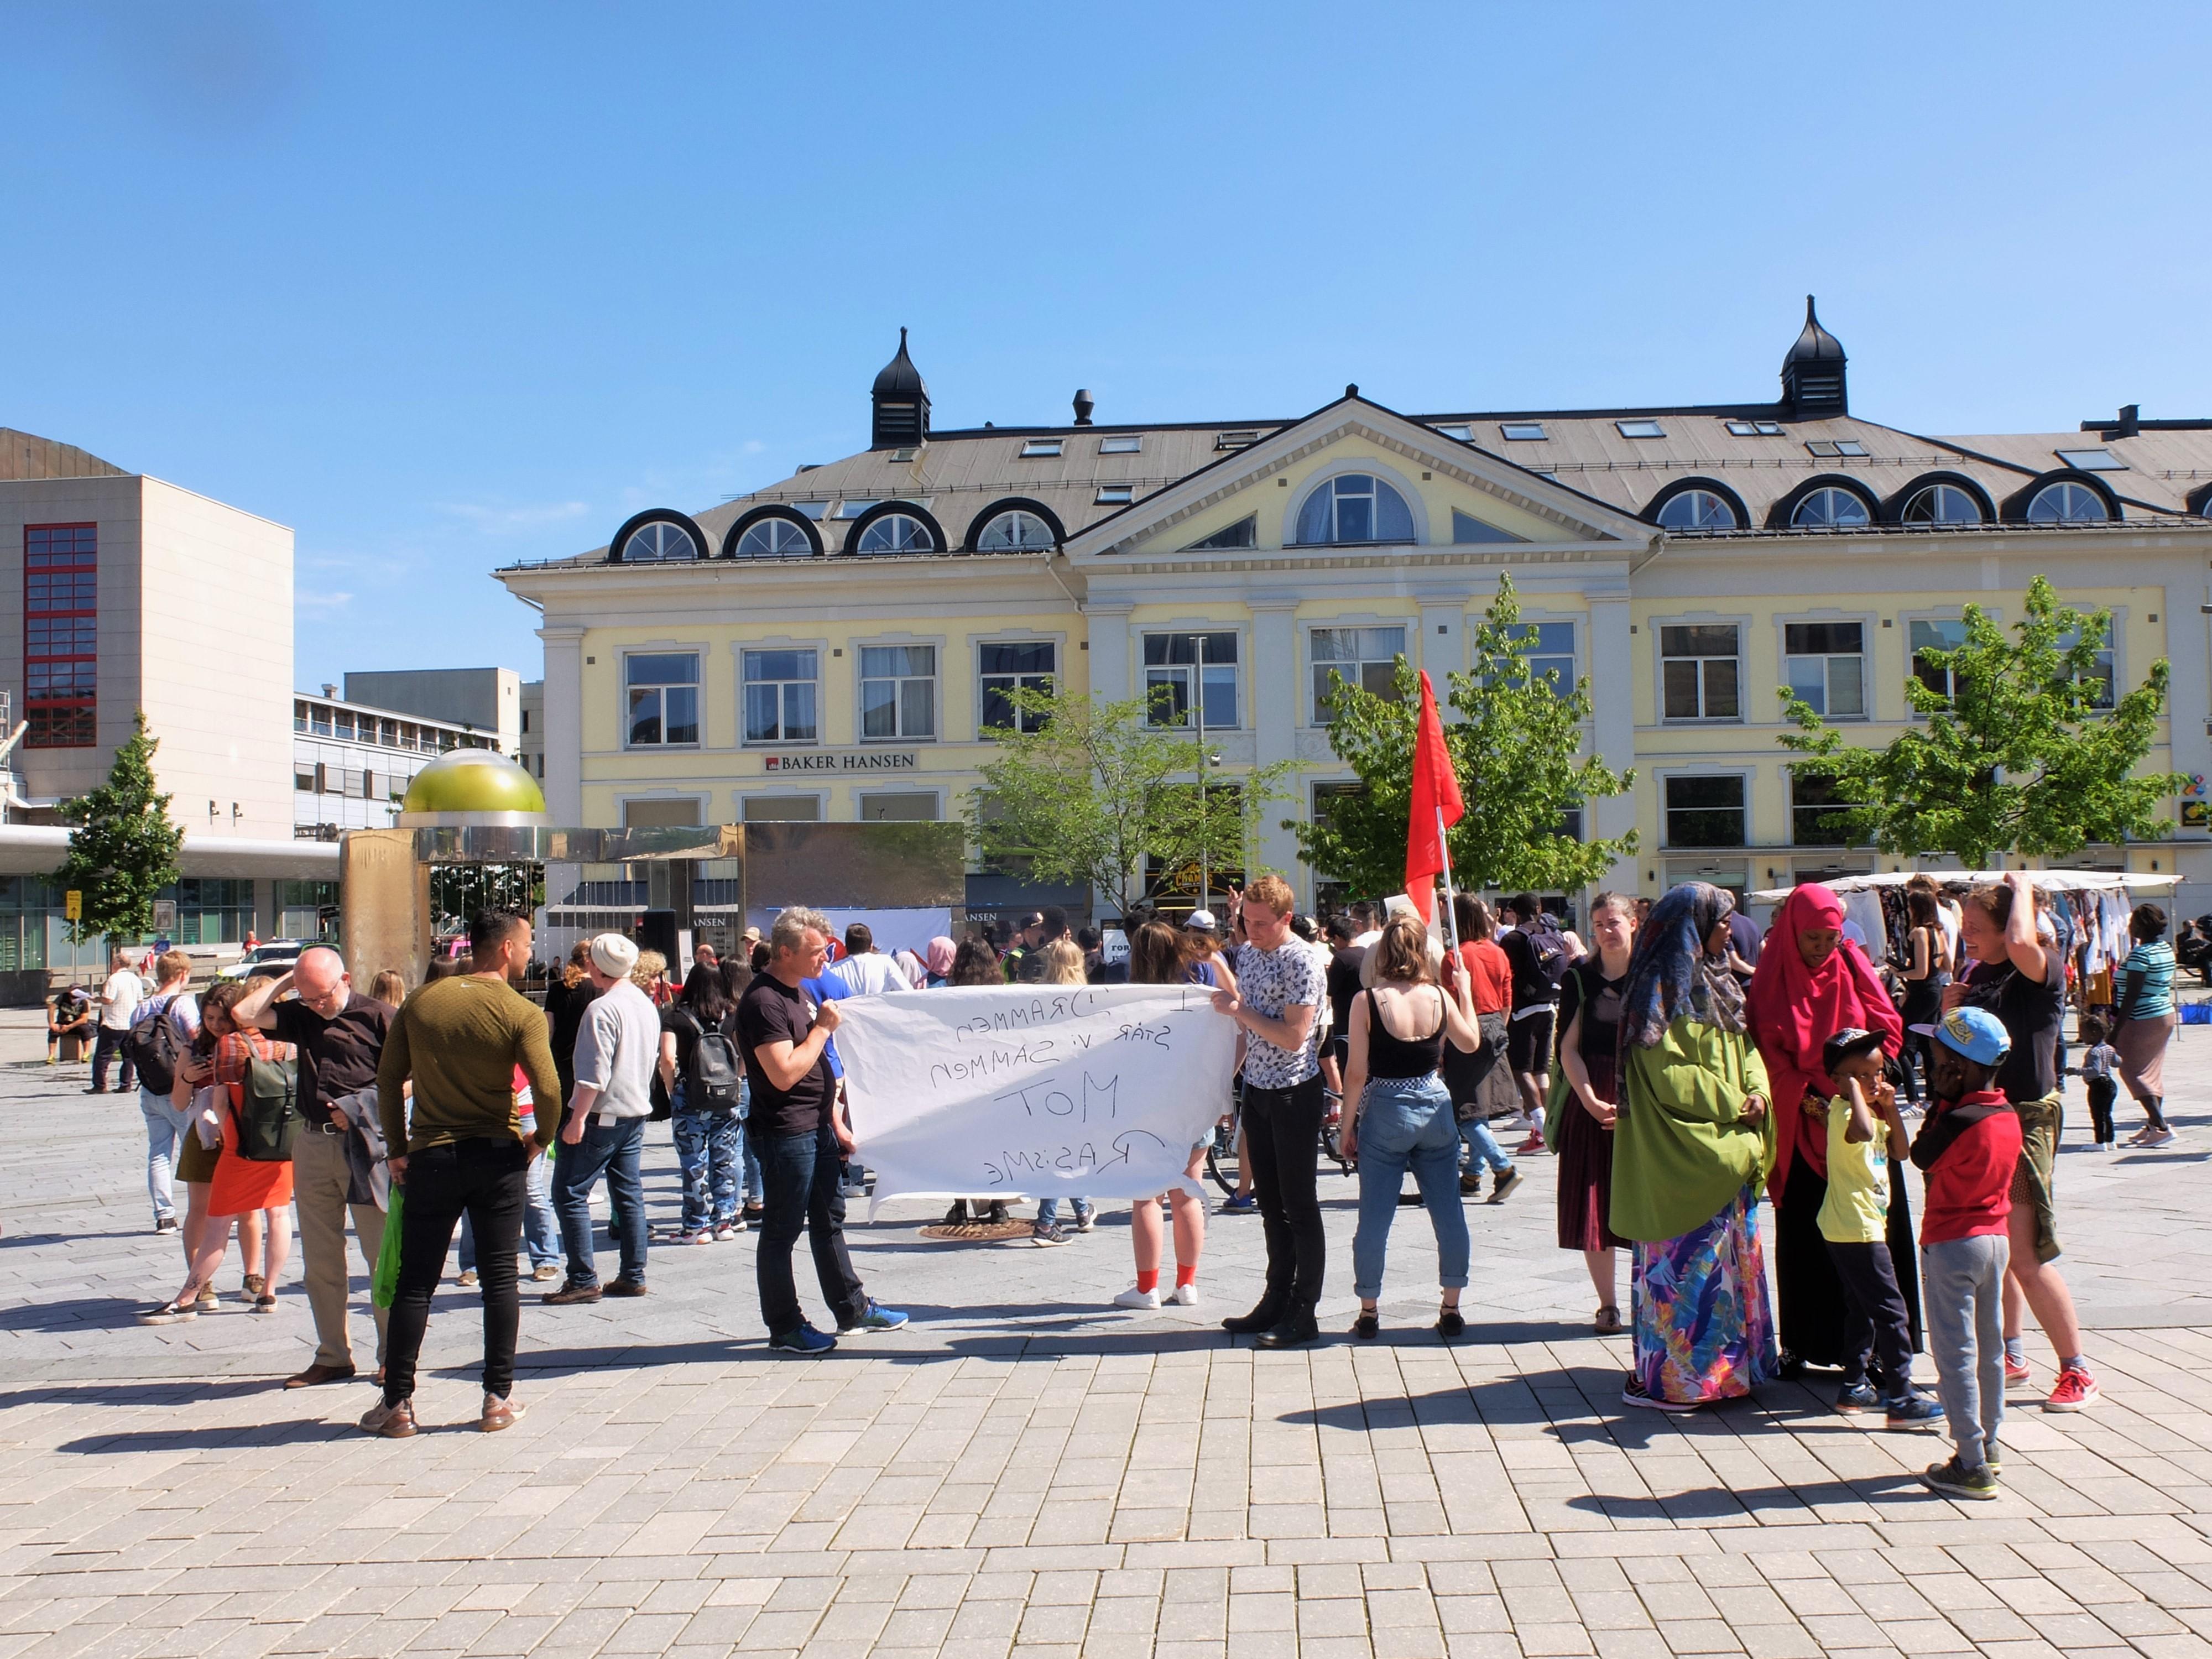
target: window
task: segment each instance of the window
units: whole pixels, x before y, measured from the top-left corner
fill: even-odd
[[[1018,713],[1011,702],[1011,693],[1018,690],[1049,694],[1054,690],[1057,647],[1053,641],[986,642],[980,644],[981,727],[987,730],[1016,728],[1030,732],[1042,730],[1047,720],[1041,713]]]
[[[1472,427],[1468,422],[1437,424],[1431,428],[1441,435],[1462,442],[1472,441]]]
[[[1914,619],[1909,624],[1909,643],[1912,654],[1912,671],[1916,678],[1932,690],[1948,698],[1956,698],[1955,676],[1947,668],[1938,666],[1924,654],[1929,652],[1956,650],[1966,642],[1966,629],[1962,619]]]
[[[1866,715],[1864,689],[1864,624],[1850,623],[1784,623],[1785,672],[1792,694],[1825,718],[1856,718]]]
[[[343,739],[353,739],[356,736],[356,720],[352,711],[342,708],[336,711],[335,723],[337,737]]]
[[[908,464],[917,459],[919,451],[917,447],[908,447],[893,449],[888,453],[887,460],[893,464]]]
[[[859,797],[860,822],[936,822],[939,817],[939,797],[933,793],[888,793],[865,794]]]
[[[2094,665],[2089,676],[2090,703],[2093,708],[2109,709],[2113,706],[2116,689],[2116,672],[2112,634],[2108,627],[2095,655]],[[2057,641],[2060,651],[2071,651],[2078,641],[2078,630],[2067,630]]]
[[[1984,520],[1979,505],[1967,491],[1954,484],[1941,483],[1923,487],[1909,498],[1900,516],[1904,523],[1939,525],[1978,524]]]
[[[2063,465],[2075,470],[2087,471],[2118,471],[2128,470],[2127,465],[2105,448],[2061,450],[2053,452]]]
[[[1617,431],[1625,439],[1642,440],[1664,438],[1665,432],[1658,421],[1649,419],[1626,419],[1614,422]]]
[[[1051,527],[1036,514],[1023,510],[1012,510],[993,516],[978,537],[976,545],[981,551],[1049,551],[1055,543]]]
[[[1566,621],[1531,623],[1523,628],[1522,637],[1531,680],[1533,684],[1544,684],[1547,676],[1555,676],[1552,683],[1558,694],[1571,693],[1577,683],[1574,622]]]
[[[1502,422],[1499,428],[1503,439],[1508,441],[1540,441],[1547,440],[1547,432],[1543,423],[1537,422]]]
[[[620,555],[622,562],[659,562],[696,559],[699,551],[690,535],[681,526],[664,521],[653,521],[640,527],[625,540]]]
[[[701,805],[695,797],[628,799],[621,802],[623,829],[694,828],[701,823]]]
[[[399,746],[403,750],[410,751],[416,750],[418,746],[418,729],[413,723],[402,721],[399,727]]]
[[[933,550],[934,544],[927,527],[919,520],[905,514],[891,513],[872,520],[860,533],[856,550],[864,555],[927,553]]]
[[[799,501],[791,504],[794,511],[811,520],[819,521],[828,511],[829,504],[826,501],[817,500]]]
[[[1097,487],[1094,499],[1094,505],[1128,505],[1133,499],[1133,486],[1127,484],[1102,484]]]
[[[1194,679],[1200,700],[1196,723],[1208,729],[1233,729],[1238,726],[1238,635],[1233,632],[1147,634],[1143,640],[1149,725],[1177,727],[1191,725]]]
[[[1866,503],[1853,491],[1836,487],[1824,487],[1809,491],[1794,507],[1791,517],[1792,527],[1820,527],[1831,528],[1864,526],[1871,521]]]
[[[861,735],[864,739],[913,739],[934,738],[936,649],[932,646],[865,647],[861,648]]]
[[[1120,434],[1101,437],[1097,449],[1100,454],[1134,454],[1141,452],[1141,437],[1138,434]]]
[[[747,650],[742,653],[744,739],[746,743],[812,743],[817,741],[817,652],[810,650]]]
[[[1511,533],[1455,507],[1453,512],[1453,541],[1455,544],[1508,544],[1524,543],[1527,538]]]
[[[698,659],[696,653],[632,654],[625,657],[625,682],[628,692],[629,747],[696,745],[698,742]]]
[[[1224,431],[1218,434],[1215,447],[1217,452],[1238,450],[1257,442],[1261,434],[1257,430]]]
[[[789,520],[778,517],[767,517],[755,522],[740,536],[732,551],[736,557],[779,557],[811,556],[813,548],[804,528]]]
[[[250,878],[183,878],[160,896],[174,900],[178,908],[178,926],[174,941],[179,946],[240,942],[246,931],[254,926],[254,882]]]
[[[1824,458],[1863,457],[1868,453],[1863,443],[1853,440],[1820,441],[1808,441],[1804,447],[1813,455]]]
[[[879,501],[870,499],[859,500],[846,500],[840,502],[836,517],[841,520],[857,520],[880,504]]]
[[[1665,781],[1667,845],[1670,848],[1741,847],[1747,844],[1744,780],[1741,775],[1668,777]]]
[[[1403,498],[1394,487],[1367,474],[1348,473],[1325,481],[1306,499],[1298,520],[1298,542],[1305,545],[1412,541],[1413,519]]]
[[[1062,455],[1064,441],[1057,438],[1047,439],[1033,439],[1024,441],[1019,453],[1021,458],[1057,458]]]
[[[816,796],[750,795],[741,798],[740,810],[744,823],[816,822],[820,821],[820,799]]]
[[[1256,514],[1248,516],[1193,544],[1194,549],[1208,550],[1249,548],[1256,545]]]
[[[1665,528],[1686,531],[1723,530],[1738,528],[1737,515],[1728,500],[1711,490],[1692,489],[1679,491],[1662,504],[1657,520]]]
[[[398,747],[398,724],[395,720],[385,719],[380,720],[379,742],[381,746]],[[529,731],[529,712],[526,709],[522,714],[522,731]]]
[[[301,793],[319,793],[319,768],[311,763],[295,762],[295,791]]]
[[[2087,485],[2060,481],[2038,489],[2029,504],[2027,514],[2027,521],[2039,523],[2068,523],[2106,521],[2108,515],[2103,499]]]
[[[1669,720],[1734,720],[1740,719],[1738,629],[1735,624],[1691,624],[1661,628],[1664,717]]]
[[[89,747],[97,744],[97,531],[93,524],[24,527],[24,717],[29,726],[25,745],[31,748]]]
[[[1742,436],[1761,435],[1767,436],[1784,434],[1784,428],[1778,422],[1765,421],[1731,420],[1725,422],[1727,431],[1733,435]]]
[[[307,939],[336,939],[339,910],[339,883],[332,882],[283,880],[274,884],[278,913],[277,932],[281,938]]]
[[[1348,628],[1316,628],[1311,631],[1312,724],[1323,726],[1333,718],[1328,702],[1334,675],[1380,697],[1395,698],[1395,669],[1406,650],[1406,630],[1402,626]]]
[[[1833,783],[1827,779],[1798,775],[1793,771],[1789,774],[1791,803],[1791,842],[1796,846],[1839,847],[1852,844],[1848,825],[1848,807],[1838,799]]]

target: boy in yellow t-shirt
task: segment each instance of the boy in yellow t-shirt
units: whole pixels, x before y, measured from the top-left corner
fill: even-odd
[[[1829,1101],[1827,1137],[1828,1186],[1817,1221],[1844,1291],[1847,1307],[1843,1383],[1836,1407],[1848,1415],[1882,1407],[1890,1429],[1932,1428],[1942,1413],[1937,1402],[1915,1392],[1911,1383],[1911,1347],[1907,1312],[1886,1238],[1889,1160],[1907,1158],[1910,1144],[1898,1113],[1895,1088],[1885,1076],[1881,1036],[1868,1030],[1849,1027],[1831,1037],[1824,1047],[1823,1065],[1841,1091]]]

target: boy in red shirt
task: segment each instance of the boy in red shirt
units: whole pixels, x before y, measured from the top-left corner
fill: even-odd
[[[1923,1305],[1942,1402],[1957,1450],[1947,1462],[1929,1467],[1922,1479],[1932,1489],[1955,1498],[1990,1499],[1998,1496],[1996,1443],[2004,1394],[2002,1290],[2008,1257],[2009,1188],[2022,1148],[2021,1124],[1993,1079],[2010,1045],[2004,1027],[1987,1011],[1961,1006],[1934,1026],[1913,1028],[1932,1037],[1934,1107],[1911,1148],[1911,1161],[1927,1175],[1922,1229]]]

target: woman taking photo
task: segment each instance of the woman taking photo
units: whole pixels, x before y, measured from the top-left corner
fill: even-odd
[[[2122,1081],[2147,1115],[2148,1123],[2129,1143],[2138,1147],[2162,1147],[2172,1144],[2176,1136],[2163,1115],[2163,1062],[2177,1023],[2172,992],[2176,958],[2166,938],[2168,920],[2161,908],[2147,902],[2134,908],[2129,930],[2136,945],[2121,967],[2116,993],[2115,1016],[2118,1022],[2110,1040],[2119,1054]]]
[[[1777,1152],[1768,1192],[1774,1203],[1781,1364],[1788,1376],[1800,1364],[1839,1367],[1846,1358],[1848,1304],[1818,1222],[1827,1192],[1827,1101],[1838,1090],[1823,1068],[1823,1046],[1839,1030],[1856,1028],[1877,1033],[1887,1055],[1899,1052],[1904,1031],[1898,1011],[1859,945],[1843,936],[1844,906],[1827,886],[1809,883],[1796,887],[1782,905],[1753,976],[1748,995],[1749,1027],[1771,1084]],[[1904,1263],[1916,1260],[1902,1171],[1892,1162],[1889,1242]],[[1908,1273],[1901,1283],[1917,1343],[1917,1279]]]
[[[1447,1041],[1462,1054],[1481,1044],[1467,973],[1455,957],[1447,958],[1449,994],[1437,982],[1425,930],[1414,917],[1396,915],[1387,923],[1369,957],[1369,986],[1352,1005],[1345,1076],[1347,1111],[1341,1135],[1345,1157],[1358,1159],[1359,1212],[1353,1247],[1355,1291],[1362,1304],[1352,1333],[1370,1340],[1379,1334],[1378,1304],[1389,1235],[1409,1166],[1431,1218],[1438,1249],[1441,1307],[1435,1329],[1448,1341],[1464,1332],[1459,1302],[1468,1277],[1470,1243],[1459,1182],[1459,1133],[1451,1097],[1438,1073]]]
[[[1581,1251],[1599,1299],[1594,1328],[1600,1335],[1618,1334],[1625,1328],[1617,1307],[1615,1251],[1627,1244],[1610,1227],[1614,1128],[1620,1100],[1618,1073],[1620,1022],[1637,927],[1634,908],[1626,896],[1601,891],[1591,903],[1590,925],[1597,951],[1571,967],[1560,981],[1559,1069],[1568,1097],[1557,1101],[1545,1119],[1559,1162],[1557,1223],[1559,1248]]]
[[[1133,984],[1193,984],[1219,989],[1223,976],[1212,961],[1193,961],[1194,949],[1176,929],[1154,919],[1138,927],[1130,941],[1129,982]],[[1198,1305],[1195,1279],[1205,1239],[1205,1203],[1195,1193],[1211,1135],[1192,1146],[1184,1173],[1192,1188],[1173,1188],[1164,1195],[1170,1207],[1178,1273],[1170,1297],[1177,1306]],[[1164,1227],[1158,1198],[1137,1201],[1132,1212],[1132,1241],[1135,1270],[1135,1285],[1114,1298],[1118,1306],[1157,1310],[1164,1301],[1158,1287],[1164,1253]]]
[[[1677,1413],[1741,1395],[1773,1376],[1777,1361],[1757,1218],[1758,1190],[1773,1164],[1774,1130],[1765,1069],[1746,1032],[1741,989],[1728,965],[1729,895],[1705,883],[1676,886],[1656,904],[1632,956],[1622,1009],[1621,1097],[1614,1129],[1611,1228],[1631,1242],[1633,1366],[1622,1392],[1625,1404]]]
[[[1942,1012],[1942,991],[1950,980],[1953,966],[1949,945],[1934,892],[1911,890],[1906,895],[1909,922],[1907,961],[1903,975],[1907,988],[1901,1017],[1905,1030],[1902,1056],[1908,1102],[1917,1105],[1924,1103],[1934,1060],[1929,1039],[1912,1028],[1934,1024]]]

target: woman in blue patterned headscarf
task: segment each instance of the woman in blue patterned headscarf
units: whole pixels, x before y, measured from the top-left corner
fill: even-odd
[[[1629,1405],[1678,1412],[1744,1394],[1774,1374],[1778,1359],[1757,1224],[1758,1194],[1774,1158],[1774,1131],[1765,1066],[1746,1031],[1742,991],[1727,967],[1728,926],[1735,904],[1726,891],[1696,882],[1673,889],[1655,908],[1634,948],[1624,999],[1610,1226],[1632,1243],[1632,1293],[1634,1358],[1622,1397]]]

